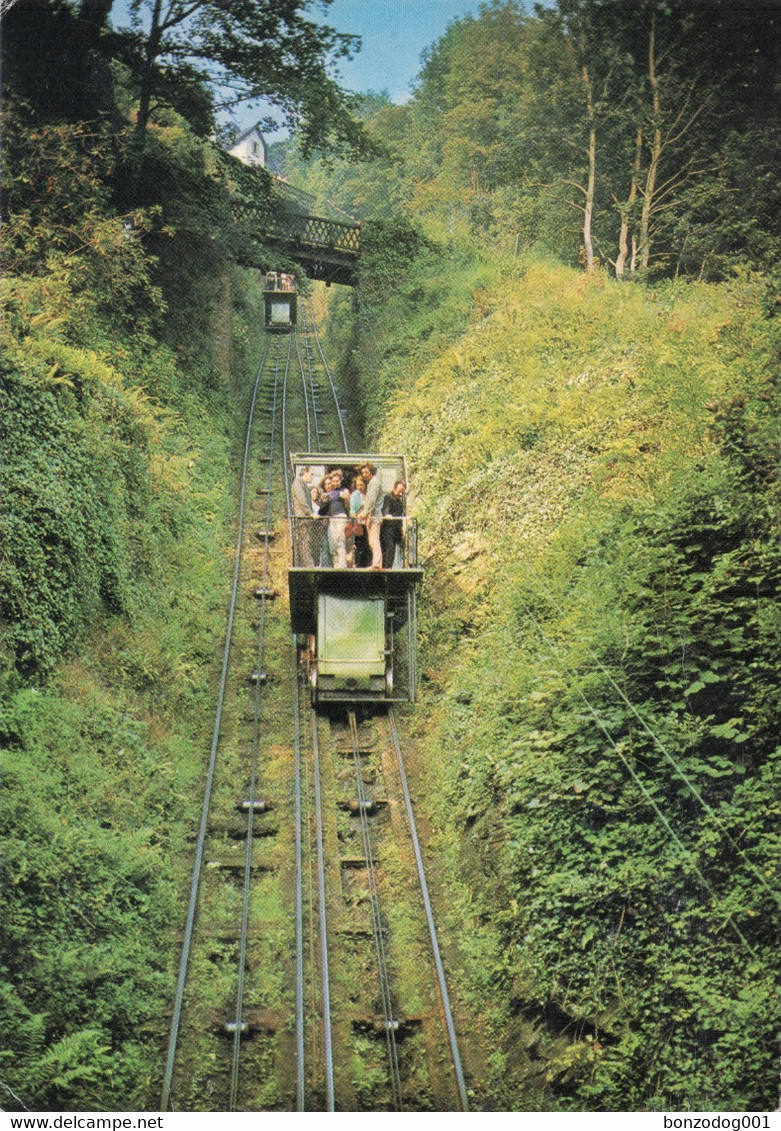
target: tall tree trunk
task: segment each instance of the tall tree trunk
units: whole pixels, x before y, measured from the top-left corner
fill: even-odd
[[[106,20],[111,10],[113,4],[113,0],[82,0],[79,9],[79,19],[93,26],[97,32],[105,26]]]
[[[637,196],[642,147],[642,130],[637,130],[630,191],[625,206],[619,205],[620,220],[619,243],[619,252],[615,265],[615,272],[617,279],[623,276],[629,254],[629,229],[633,208]]]
[[[594,270],[594,259],[592,233],[596,176],[596,127],[593,100],[593,93],[590,76],[587,68],[584,64],[582,73],[587,93],[587,102],[589,122],[588,161],[588,179],[585,200],[583,234],[586,259],[586,270],[590,275]]]
[[[650,260],[651,244],[650,224],[653,208],[656,185],[663,146],[661,124],[659,85],[656,69],[655,48],[656,14],[653,12],[649,40],[648,77],[652,95],[652,115],[653,131],[649,162],[643,194],[643,205],[641,214],[639,238],[639,249],[642,267],[647,268]]]
[[[471,188],[474,193],[479,193],[480,189],[480,177],[479,168],[476,161],[472,161],[470,165],[470,180]]]
[[[141,74],[138,112],[134,138],[139,154],[143,153],[143,145],[150,114],[155,82],[155,65],[159,52],[162,36],[161,20],[162,0],[155,0],[152,13],[151,25],[144,52],[144,64]]]
[[[139,100],[137,118],[130,145],[130,162],[131,166],[130,185],[130,197],[135,202],[139,201],[144,175],[144,165],[147,128],[150,116],[156,76],[156,62],[160,49],[162,38],[161,18],[162,0],[155,0],[152,13],[151,28],[145,45],[143,66],[141,70]]]

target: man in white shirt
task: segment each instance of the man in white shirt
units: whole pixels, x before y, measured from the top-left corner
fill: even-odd
[[[363,504],[358,516],[366,524],[368,541],[372,554],[372,569],[377,570],[382,569],[382,556],[380,534],[383,518],[382,510],[384,495],[380,476],[375,465],[368,461],[360,466],[359,471],[367,485]]]

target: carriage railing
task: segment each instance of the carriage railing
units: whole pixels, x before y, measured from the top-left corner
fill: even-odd
[[[291,518],[292,567],[314,569],[325,568],[370,568],[370,557],[368,566],[359,564],[365,559],[366,549],[360,535],[356,538],[353,521],[344,517],[332,518],[314,515],[309,518]],[[389,516],[383,519],[383,528],[380,533],[381,545],[385,545],[389,569],[416,569],[418,562],[417,520],[413,518],[394,518]]]

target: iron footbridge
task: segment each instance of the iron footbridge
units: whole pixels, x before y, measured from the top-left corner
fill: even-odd
[[[267,247],[277,249],[302,266],[310,279],[353,286],[357,284],[357,271],[360,254],[361,225],[357,223],[348,223],[291,211],[278,211],[268,205],[241,201],[233,204],[234,218],[254,229],[258,239]],[[256,259],[248,260],[246,266],[257,266]]]

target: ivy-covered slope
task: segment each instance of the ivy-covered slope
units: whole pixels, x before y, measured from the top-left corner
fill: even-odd
[[[778,670],[778,327],[763,307],[763,285],[664,285],[648,291],[537,262],[472,269],[472,326],[456,333],[443,262],[408,268],[391,289],[380,273],[357,298],[363,311],[382,308],[381,320],[365,319],[352,353],[378,448],[406,450],[413,474],[411,502],[420,522],[426,569],[421,618],[427,768],[465,956],[466,983],[496,1036],[485,1100],[496,1107],[764,1109],[777,1099],[778,708],[774,689]],[[442,352],[428,348],[440,302],[453,344]]]
[[[227,545],[235,512],[234,436],[239,433],[252,361],[247,343],[260,301],[249,277],[215,254],[176,263],[182,244],[192,249],[193,232],[162,225],[155,209],[120,215],[112,191],[124,137],[115,122],[50,119],[10,95],[4,105],[7,174],[4,349],[0,372],[0,485],[0,826],[2,830],[0,920],[0,1105],[6,1110],[126,1110],[154,1105],[175,941],[170,929],[186,879],[176,871],[197,800],[205,730],[210,725],[212,660],[223,636]],[[190,180],[226,197],[181,118],[157,135],[157,159],[176,183],[186,150]],[[149,248],[152,228],[157,250],[169,250],[173,259],[162,266]]]

